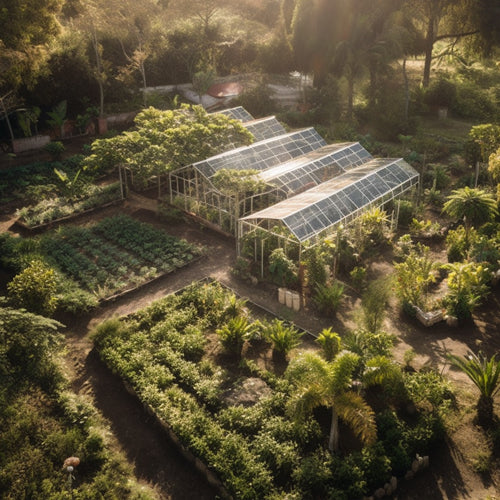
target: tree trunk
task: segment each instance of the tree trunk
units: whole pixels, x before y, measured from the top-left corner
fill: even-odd
[[[427,29],[425,40],[425,58],[423,78],[423,87],[428,87],[430,80],[430,72],[431,68],[433,47],[435,39],[435,22],[434,17],[431,16],[429,19]]]
[[[334,407],[332,407],[332,412],[331,425],[329,439],[328,447],[331,452],[338,451],[339,447],[339,419]]]
[[[406,56],[403,61],[403,73],[404,81],[405,95],[405,99],[404,114],[405,122],[408,122],[409,114],[409,105],[410,97],[409,84],[408,77],[406,69],[406,63],[407,61]]]
[[[494,415],[493,406],[493,400],[490,396],[481,395],[478,401],[477,406],[477,410],[478,422],[481,426],[486,427],[490,427],[493,422],[493,413]]]
[[[347,117],[350,121],[353,117],[353,112],[354,90],[354,76],[351,71],[348,77],[348,94],[347,113]]]

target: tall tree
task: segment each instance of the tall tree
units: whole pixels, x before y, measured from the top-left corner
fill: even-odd
[[[292,20],[291,41],[295,56],[297,68],[304,73],[312,73],[314,77],[314,86],[320,86],[324,83],[328,70],[329,63],[332,51],[341,40],[346,40],[352,28],[353,18],[349,0],[297,0]]]
[[[296,386],[296,390],[290,402],[290,408],[295,417],[303,417],[319,406],[328,406],[331,411],[331,423],[328,446],[331,451],[337,451],[339,444],[339,417],[350,426],[366,445],[374,442],[376,438],[376,427],[373,411],[358,393],[351,388],[352,378],[359,360],[358,355],[347,351],[342,351],[330,362],[323,359],[320,355],[313,353],[304,354],[292,360],[287,370],[287,375]]]
[[[422,31],[424,39],[424,52],[425,58],[422,85],[426,88],[429,84],[434,45],[441,40],[449,40],[453,43],[466,36],[474,35],[478,33],[477,17],[474,10],[476,3],[471,0],[407,0],[405,6],[409,17],[413,17],[415,25]]]

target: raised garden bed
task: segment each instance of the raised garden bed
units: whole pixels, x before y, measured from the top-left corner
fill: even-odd
[[[95,293],[100,300],[109,300],[119,296],[190,263],[201,254],[199,249],[162,231],[123,215],[118,215],[101,221],[90,227],[64,226],[55,232],[40,237],[40,248],[54,266],[77,283],[85,290]]]
[[[381,440],[376,447],[340,456],[330,455],[324,448],[325,433],[320,424],[321,418],[294,419],[287,409],[294,390],[291,383],[274,364],[266,353],[269,349],[261,339],[248,340],[240,362],[220,349],[215,331],[226,323],[234,312],[235,295],[217,282],[209,283],[194,283],[177,294],[170,295],[127,317],[110,320],[98,326],[94,334],[94,341],[101,358],[110,369],[122,378],[129,391],[136,395],[147,410],[160,422],[172,441],[178,444],[187,458],[210,477],[212,483],[219,486],[221,495],[240,499],[289,498],[326,498],[330,493],[346,499],[357,498],[370,493],[390,479],[392,473],[404,476],[416,452],[422,453],[436,437],[429,425],[436,417],[412,415],[413,430],[391,410],[385,411],[381,424]],[[434,384],[430,378],[416,383],[428,386]]]
[[[71,201],[64,198],[55,198],[44,200],[34,206],[25,207],[17,211],[18,219],[16,223],[25,230],[34,231],[42,230],[52,226],[92,212],[92,211],[123,202],[119,182],[102,187],[93,186],[87,196],[75,201]]]

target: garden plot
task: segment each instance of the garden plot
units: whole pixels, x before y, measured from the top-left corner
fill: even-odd
[[[111,370],[119,375],[150,412],[154,413],[170,435],[200,469],[200,459],[209,473],[215,473],[222,484],[221,494],[240,499],[291,498],[358,498],[370,493],[390,479],[391,475],[404,475],[416,453],[424,454],[439,436],[440,409],[443,393],[439,377],[431,373],[401,375],[404,397],[399,403],[401,408],[412,407],[411,424],[398,415],[391,404],[377,412],[378,443],[359,451],[359,442],[353,448],[353,436],[346,440],[341,454],[330,454],[326,449],[329,413],[300,418],[292,412],[299,391],[290,372],[279,363],[269,363],[269,338],[264,333],[266,320],[254,321],[250,312],[241,300],[218,283],[198,283],[156,302],[146,308],[121,319],[114,318],[99,325],[93,333],[94,342],[101,358]],[[244,349],[230,352],[216,342],[221,332],[238,323],[245,323],[246,332]],[[264,355],[267,361],[264,368],[260,362]],[[385,400],[377,391],[377,401]],[[432,392],[432,401],[426,396]]]
[[[96,294],[101,300],[134,288],[183,266],[192,261],[201,252],[196,247],[163,232],[150,225],[142,223],[124,215],[118,215],[104,220],[90,227],[66,226],[42,237],[40,242],[42,250],[50,261],[66,275],[79,284],[83,289]]]

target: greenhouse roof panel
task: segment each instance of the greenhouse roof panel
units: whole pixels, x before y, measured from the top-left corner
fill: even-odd
[[[328,228],[337,225],[357,212],[375,202],[384,196],[399,194],[418,182],[418,173],[402,159],[373,159],[307,191],[285,200],[275,205],[246,217],[241,220],[260,219],[270,219],[281,220],[300,241],[305,241]]]
[[[233,119],[241,120],[243,123],[248,122],[254,120],[253,116],[245,109],[241,106],[231,108],[218,111],[213,114],[221,114],[225,115]]]
[[[275,137],[286,134],[286,131],[282,124],[274,116],[248,121],[242,125],[252,134],[257,142],[270,138]]]
[[[210,179],[220,169],[255,170],[262,171],[281,163],[303,155],[305,151],[311,151],[325,146],[326,142],[313,128],[309,128],[274,137],[246,146],[240,147],[193,164],[193,167]]]
[[[270,168],[259,173],[259,178],[265,182],[279,187],[291,194],[303,191],[305,187],[311,187],[311,185],[318,185],[351,168],[358,166],[372,158],[370,154],[358,143],[338,143],[325,146],[294,159]]]

